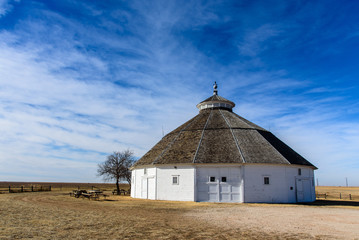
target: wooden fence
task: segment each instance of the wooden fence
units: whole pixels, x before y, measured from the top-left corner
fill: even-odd
[[[316,199],[327,199],[332,200],[336,199],[351,200],[359,200],[359,195],[350,194],[346,193],[320,193],[316,192]]]
[[[28,186],[30,187],[19,186],[13,187],[15,186],[9,186],[6,188],[2,188],[0,189],[0,193],[13,193],[30,192],[34,192],[47,191],[51,191],[51,186]]]

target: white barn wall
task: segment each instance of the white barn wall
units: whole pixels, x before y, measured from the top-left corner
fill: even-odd
[[[157,200],[165,200],[186,201],[195,201],[195,168],[192,166],[175,166],[162,166],[157,168]],[[172,176],[179,176],[179,184],[172,184]]]
[[[305,185],[305,195],[303,202],[315,201],[315,188],[312,184],[314,177],[314,172],[312,168],[303,166],[296,166],[274,165],[268,165],[257,164],[253,165],[244,165],[244,202],[261,202],[284,203],[293,203],[297,202],[297,185],[296,180],[299,179],[309,181],[310,185]],[[264,184],[264,177],[269,177],[270,181],[269,185]],[[300,167],[302,174],[298,176],[298,170]]]
[[[287,182],[288,198],[287,202],[289,203],[293,203],[297,202],[296,197],[296,184],[295,180],[297,175],[298,175],[298,167],[285,167],[286,175],[285,181]]]
[[[315,201],[314,171],[311,167],[295,165],[290,166],[286,165],[249,164],[231,166],[225,165],[203,165],[173,166],[161,166],[146,168],[146,175],[143,168],[133,169],[132,176],[131,197],[138,198],[165,200],[192,201],[208,201],[231,202],[261,202],[284,203],[294,203],[298,201],[304,202]],[[217,180],[224,176],[227,176],[227,183],[221,183],[219,179],[216,183],[218,187],[218,198],[205,200],[203,197],[203,187],[208,186],[208,196],[214,196],[209,187],[215,184],[209,182],[209,176],[215,176]],[[224,185],[230,185],[230,190],[229,194],[224,194],[221,190]],[[172,184],[172,176],[179,176],[179,184]],[[269,177],[270,181],[269,185],[264,184],[264,177]],[[302,192],[298,193],[299,185],[302,186]],[[301,175],[297,174],[300,167]],[[230,196],[227,198],[223,197]]]
[[[242,169],[240,165],[234,165],[230,166],[226,165],[209,165],[205,166],[197,166],[196,175],[196,201],[215,202],[243,202],[243,192]],[[210,183],[210,177],[214,177],[215,181]],[[226,182],[222,182],[221,179],[222,177],[226,177]]]
[[[288,202],[288,193],[289,187],[287,187],[285,167],[281,166],[274,166],[262,165],[245,165],[244,176],[244,198],[245,202]],[[270,183],[267,185],[264,184],[264,177],[269,177]]]
[[[133,170],[131,172],[131,196],[132,198],[136,198],[136,193],[135,189],[136,183],[136,172],[137,171]]]
[[[132,170],[133,182],[131,185],[131,197],[137,198],[141,198],[141,179],[143,175],[143,169],[134,169],[136,170]]]
[[[157,168],[153,167],[151,168],[144,168],[136,169],[132,170],[132,179],[133,183],[131,185],[131,197],[138,198],[151,199],[155,199],[156,187],[156,169]],[[145,175],[145,170],[143,169],[146,169],[147,173]]]

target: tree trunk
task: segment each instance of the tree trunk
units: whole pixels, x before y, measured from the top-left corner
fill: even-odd
[[[116,185],[117,195],[120,195],[119,182],[119,178],[117,178],[116,181]]]

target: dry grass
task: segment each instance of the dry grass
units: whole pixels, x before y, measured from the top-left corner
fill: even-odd
[[[115,189],[116,185],[112,183],[76,183],[54,182],[0,182],[0,190],[4,190],[4,191],[8,190],[9,185],[10,186],[15,188],[19,188],[22,186],[25,188],[29,188],[32,186],[36,187],[39,186],[51,186],[53,191],[69,191],[75,189],[90,189],[95,188],[109,191]],[[125,189],[129,189],[129,185],[127,184],[120,184],[120,188]]]
[[[38,193],[6,194],[0,195],[0,239],[26,239],[30,238],[41,239],[154,239],[208,239],[212,238],[223,239],[235,238],[239,236],[249,239],[251,232],[234,229],[224,233],[217,227],[211,227],[184,215],[188,211],[195,208],[208,207],[208,204],[181,202],[156,201],[132,199],[127,196],[112,196],[106,201],[90,201],[86,199],[78,199],[71,197],[64,193],[52,193]],[[271,237],[270,233],[263,236]],[[255,236],[262,236],[259,232]]]
[[[77,199],[69,196],[66,191],[8,194],[0,194],[0,239],[121,239],[353,239],[359,235],[359,207],[353,207],[349,209],[325,206],[316,206],[281,204],[230,204],[158,201],[135,199],[125,196],[110,196],[108,200],[92,201],[85,199]]]
[[[344,187],[326,186],[317,186],[316,189],[317,192],[325,193],[324,192],[331,194],[340,193],[350,194],[359,195],[359,187]]]
[[[323,198],[323,194],[326,194],[326,199],[338,200],[340,199],[349,200],[350,198],[353,200],[359,200],[359,187],[344,187],[326,186],[317,186],[316,189],[317,197],[319,192],[320,195],[321,193],[320,198]],[[350,196],[351,194],[351,198]]]

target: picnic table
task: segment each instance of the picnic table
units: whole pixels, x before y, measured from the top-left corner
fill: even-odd
[[[105,198],[109,196],[105,194],[100,190],[73,190],[73,192],[70,192],[70,196],[73,196],[77,198],[81,197],[82,198],[88,198],[90,200],[99,200],[101,195],[103,197]]]
[[[86,194],[87,192],[87,190],[72,190],[74,191],[70,192],[70,196],[74,196],[76,198],[80,198],[78,197],[82,196],[82,194]]]

